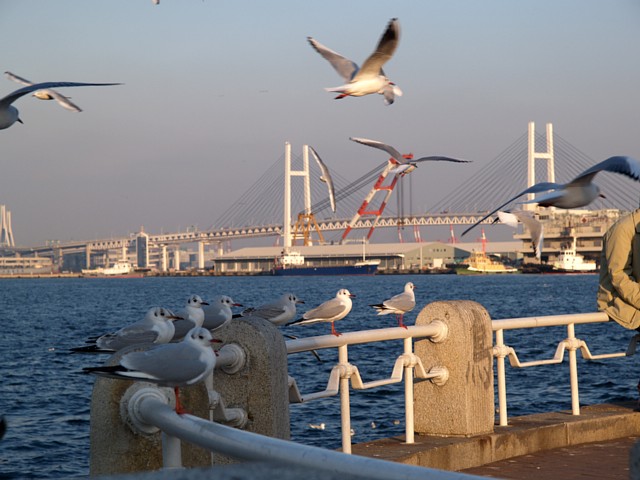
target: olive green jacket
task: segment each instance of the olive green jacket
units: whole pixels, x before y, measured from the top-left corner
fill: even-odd
[[[598,309],[607,313],[609,317],[626,328],[633,329],[640,327],[640,265],[640,208],[617,221],[606,233],[603,238],[603,245],[601,257],[599,285],[597,300]]]

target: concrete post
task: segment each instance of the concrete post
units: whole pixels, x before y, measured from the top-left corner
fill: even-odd
[[[491,433],[495,422],[494,405],[494,387],[491,320],[488,313],[481,304],[471,301],[437,301],[426,306],[417,317],[416,325],[427,325],[436,319],[446,323],[448,327],[448,337],[443,341],[435,344],[426,338],[415,343],[415,352],[421,359],[426,370],[436,366],[445,366],[449,371],[448,381],[442,387],[430,382],[417,383],[414,390],[415,412],[415,431],[421,434],[451,436],[468,436]]]
[[[248,415],[249,421],[246,430],[285,439],[289,439],[289,427],[287,357],[285,343],[277,328],[263,319],[244,319],[231,322],[228,326],[214,332],[214,337],[229,343],[234,343],[244,350],[247,359],[244,365],[231,370],[216,370],[214,376],[214,390],[219,393],[227,408],[243,408]],[[145,382],[135,382],[118,379],[96,378],[91,403],[90,442],[90,472],[91,476],[119,474],[162,469],[162,449],[160,432],[154,431],[143,433],[127,424],[127,401],[135,393],[128,389],[135,383],[135,388],[147,387],[159,388]],[[201,383],[180,389],[182,405],[193,415],[209,420],[209,397],[205,384]],[[211,453],[184,441],[182,447],[182,462],[185,467],[209,466],[212,462]],[[113,355],[105,364],[111,365],[117,363],[121,356],[130,351],[147,349],[144,345],[125,349]],[[173,389],[158,388],[170,401],[174,400]],[[228,463],[221,456],[213,455],[214,463]]]

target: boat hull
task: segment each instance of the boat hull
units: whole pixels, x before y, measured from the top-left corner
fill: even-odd
[[[276,268],[272,270],[272,274],[276,276],[307,276],[330,275],[340,276],[359,275],[375,275],[379,265],[345,265],[343,266],[330,266],[308,267],[298,267]]]

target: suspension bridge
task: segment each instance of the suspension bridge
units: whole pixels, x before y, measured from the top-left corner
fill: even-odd
[[[466,225],[474,224],[487,212],[532,184],[541,181],[567,182],[582,171],[603,159],[593,159],[554,132],[549,123],[545,134],[536,133],[534,124],[530,123],[527,131],[485,165],[481,160],[471,158],[473,168],[461,168],[459,176],[468,172],[468,178],[456,186],[451,178],[442,178],[443,183],[454,185],[449,194],[429,207],[416,211],[413,200],[414,186],[430,168],[425,166],[397,179],[393,199],[389,188],[382,185],[389,161],[384,161],[355,180],[347,180],[328,159],[335,188],[336,212],[332,212],[326,186],[320,179],[320,175],[311,170],[304,155],[291,154],[289,159],[284,153],[224,212],[206,230],[194,229],[185,232],[148,234],[149,245],[163,246],[196,243],[221,243],[236,239],[285,235],[284,211],[286,207],[284,160],[291,162],[289,168],[298,174],[306,168],[306,178],[302,181],[289,181],[290,205],[305,205],[298,215],[313,214],[313,226],[326,242],[348,242],[347,233],[356,229],[366,229],[370,240],[376,228],[397,228],[400,242],[403,229],[409,227],[413,229],[414,240],[420,241],[420,227]],[[638,187],[632,180],[620,175],[602,172],[596,180],[606,195],[585,208],[592,210],[616,209],[626,211],[634,209],[638,206]],[[94,251],[124,249],[135,240],[134,234],[125,237],[72,242],[29,248],[30,252],[45,255],[54,251],[64,252],[85,249]],[[362,155],[381,155],[374,150],[365,149]],[[320,199],[313,204],[309,199]]]

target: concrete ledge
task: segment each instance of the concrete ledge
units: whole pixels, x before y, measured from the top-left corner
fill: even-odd
[[[416,435],[415,444],[405,445],[403,437],[397,437],[353,445],[352,449],[354,454],[414,465],[439,469],[456,471],[471,468],[514,457],[551,449],[587,443],[640,435],[640,412],[635,412],[636,402],[620,404],[606,404],[582,407],[580,416],[574,416],[568,411],[532,415],[510,418],[510,425],[506,427],[495,426],[495,433],[470,437],[443,437],[423,435]]]

